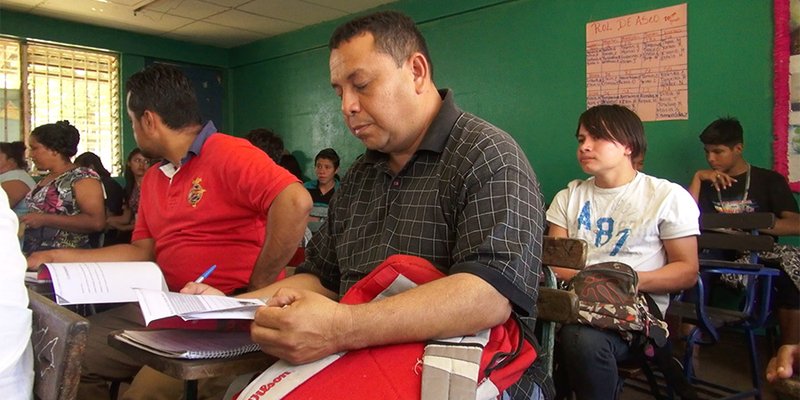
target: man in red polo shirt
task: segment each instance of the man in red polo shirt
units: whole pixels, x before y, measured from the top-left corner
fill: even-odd
[[[272,282],[294,253],[303,236],[307,218],[312,205],[311,198],[298,179],[272,161],[268,156],[245,140],[219,133],[210,121],[202,125],[195,95],[186,77],[175,67],[156,64],[132,76],[127,83],[127,107],[137,144],[146,157],[165,160],[148,170],[143,179],[139,209],[131,243],[92,250],[55,250],[32,254],[28,259],[29,268],[48,262],[95,261],[155,261],[161,268],[170,290],[176,291],[199,276],[211,265],[217,265],[216,270],[205,280],[229,294],[235,291],[262,287]],[[130,378],[142,365],[106,345],[109,331],[144,325],[138,305],[131,304],[92,316],[89,342],[83,366],[78,398],[104,398],[108,396],[105,380]],[[145,390],[151,398],[160,398],[155,388],[134,386],[129,391]]]

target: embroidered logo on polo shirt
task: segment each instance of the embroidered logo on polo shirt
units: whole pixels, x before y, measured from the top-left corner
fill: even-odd
[[[202,178],[197,177],[192,182],[192,186],[190,190],[187,198],[189,203],[192,207],[196,207],[202,198],[204,193],[206,190],[201,186]]]

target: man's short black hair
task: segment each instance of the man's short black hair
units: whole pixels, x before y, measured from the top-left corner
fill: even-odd
[[[716,120],[707,126],[699,136],[701,142],[705,145],[725,145],[729,147],[733,147],[738,144],[743,144],[743,129],[738,119],[731,117],[724,117]]]
[[[156,63],[133,75],[127,81],[126,88],[129,95],[128,106],[136,118],[141,118],[145,110],[149,110],[158,114],[170,129],[180,129],[185,127],[199,124],[201,120],[200,112],[195,93],[189,81],[179,68],[166,64]]]
[[[425,39],[412,19],[405,14],[395,11],[383,11],[356,18],[338,27],[333,33],[329,42],[329,49],[333,50],[339,47],[342,43],[350,40],[355,37],[369,32],[373,35],[375,42],[375,48],[379,51],[392,57],[399,68],[415,51],[423,54],[429,65],[431,76],[433,76],[433,64],[431,60]]]
[[[315,163],[320,159],[326,159],[331,161],[335,169],[338,169],[340,165],[340,158],[336,151],[332,148],[325,148],[316,155],[314,159]]]

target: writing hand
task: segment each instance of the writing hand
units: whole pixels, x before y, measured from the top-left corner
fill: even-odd
[[[253,341],[260,344],[263,351],[294,364],[301,364],[317,360],[334,353],[350,348],[345,341],[348,327],[352,325],[349,306],[338,303],[314,292],[290,288],[281,288],[273,295],[265,307],[258,308],[251,330],[251,337]]]
[[[784,345],[779,348],[777,355],[769,361],[766,371],[766,377],[769,382],[773,382],[779,379],[785,379],[790,377],[793,375],[794,369],[800,362],[800,345]]]
[[[716,190],[720,190],[728,188],[732,186],[737,180],[726,174],[712,169],[705,170],[701,170],[697,171],[698,178],[702,181],[707,181],[712,183]]]
[[[224,296],[224,292],[221,291],[209,285],[203,283],[189,282],[180,290],[180,293],[189,294],[215,295]]]

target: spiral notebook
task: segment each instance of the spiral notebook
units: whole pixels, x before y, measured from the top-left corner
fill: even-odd
[[[228,358],[260,350],[259,345],[252,342],[249,332],[234,331],[228,332],[223,332],[188,330],[125,330],[116,334],[116,338],[121,341],[150,352],[170,358],[191,359]]]

